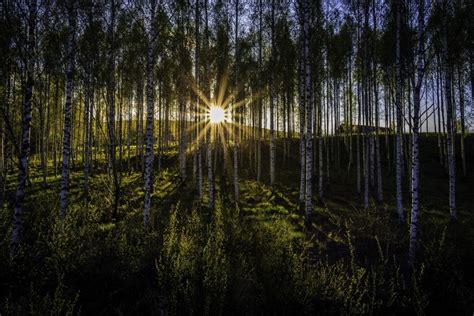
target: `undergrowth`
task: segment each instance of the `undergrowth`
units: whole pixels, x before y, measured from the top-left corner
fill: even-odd
[[[59,221],[57,205],[48,200],[56,194],[51,188],[32,194],[24,219],[23,241],[17,254],[11,258],[9,250],[11,215],[7,207],[0,212],[0,315],[146,314],[206,314],[211,315],[260,313],[265,314],[428,314],[444,311],[463,313],[472,310],[473,292],[463,274],[462,261],[456,248],[456,230],[447,225],[437,225],[430,236],[421,239],[416,266],[411,270],[406,264],[406,240],[402,237],[406,226],[397,226],[387,209],[374,206],[367,210],[316,208],[315,222],[311,231],[304,231],[302,216],[292,206],[289,198],[281,192],[273,192],[264,186],[249,182],[242,182],[242,202],[238,206],[229,197],[218,192],[215,209],[211,211],[202,203],[187,204],[178,202],[170,206],[162,203],[152,210],[153,225],[145,230],[143,226],[141,205],[129,199],[119,221],[111,221],[107,215],[110,205],[97,203],[100,199],[92,197],[89,202],[78,201],[72,204],[64,222]],[[137,177],[133,175],[123,183],[135,185]],[[168,186],[169,178],[163,177],[157,185]],[[132,196],[137,191],[131,187],[123,190]]]

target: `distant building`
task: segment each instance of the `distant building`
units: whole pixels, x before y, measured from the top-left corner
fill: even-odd
[[[354,134],[359,132],[360,133],[365,133],[374,132],[376,131],[376,127],[374,126],[370,126],[354,124],[352,126],[352,133]],[[351,129],[350,131],[351,126],[345,124],[341,124],[338,128],[338,132],[341,133],[350,133]],[[392,133],[394,129],[387,127],[382,127],[378,126],[378,132],[381,134],[388,133]]]

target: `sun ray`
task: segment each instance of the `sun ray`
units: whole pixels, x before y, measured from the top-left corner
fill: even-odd
[[[231,157],[230,157],[224,133],[224,128],[218,128],[218,134],[223,146],[224,152],[225,157],[224,158],[225,166],[226,170],[231,170],[229,171],[233,172],[233,167],[231,161]]]
[[[205,138],[205,136],[210,128],[211,128],[211,126],[210,124],[206,124],[203,129],[201,129],[195,140],[196,141],[192,143],[190,150],[191,152],[196,149],[196,148],[198,145],[200,140]]]
[[[208,107],[212,104],[211,103],[209,99],[206,96],[203,91],[202,91],[197,87],[195,83],[192,84],[192,89],[194,92],[204,104]],[[204,110],[205,110],[205,107],[201,108]],[[200,105],[199,105],[200,107],[202,106]]]
[[[191,122],[191,124],[188,124],[190,125],[186,127],[186,132],[190,132],[197,127],[199,127],[199,128],[205,124],[207,123],[203,120],[201,121],[195,122]]]
[[[231,104],[232,99],[233,101],[234,95],[232,94],[230,94],[221,104],[220,106],[225,109],[228,110],[229,106],[229,104]]]

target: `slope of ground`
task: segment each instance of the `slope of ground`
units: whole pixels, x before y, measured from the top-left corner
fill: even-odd
[[[149,314],[177,314],[266,313],[366,314],[371,313],[470,313],[473,309],[474,223],[473,198],[469,191],[474,185],[472,176],[458,179],[459,220],[450,223],[447,207],[447,177],[439,163],[436,138],[424,136],[422,140],[422,208],[420,214],[420,244],[415,271],[411,271],[406,264],[408,224],[398,224],[393,206],[394,186],[393,172],[384,173],[384,203],[375,204],[365,211],[356,193],[354,167],[348,172],[342,143],[340,165],[332,164],[330,178],[326,181],[324,204],[315,204],[313,227],[306,228],[298,204],[299,172],[297,142],[291,142],[291,155],[283,159],[283,142],[278,143],[277,184],[271,189],[266,182],[268,170],[268,146],[263,145],[263,184],[255,181],[255,166],[250,158],[254,153],[253,143],[245,144],[241,159],[241,199],[237,205],[233,199],[231,177],[218,172],[216,180],[216,209],[211,212],[207,207],[207,197],[198,202],[192,180],[182,181],[177,173],[176,151],[165,152],[160,173],[155,177],[151,228],[144,230],[142,221],[143,181],[139,172],[124,172],[121,181],[121,203],[117,219],[112,219],[109,181],[106,174],[96,171],[91,179],[91,196],[87,202],[83,197],[81,170],[72,172],[69,214],[65,222],[59,222],[58,214],[59,176],[49,175],[46,186],[42,185],[38,170],[31,170],[32,185],[28,187],[22,246],[17,256],[11,259],[9,253],[9,240],[11,232],[11,204],[6,204],[0,214],[1,235],[0,244],[0,314],[6,314]],[[473,141],[472,136],[467,140],[468,170],[474,170]],[[11,201],[16,179],[12,176],[9,180],[7,191]],[[408,181],[405,181],[405,200],[408,205]],[[386,171],[389,164],[384,155],[383,166]]]

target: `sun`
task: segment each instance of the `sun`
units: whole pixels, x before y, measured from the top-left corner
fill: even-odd
[[[224,122],[225,120],[225,112],[223,108],[218,106],[211,106],[209,110],[209,114],[210,122],[215,124]]]

